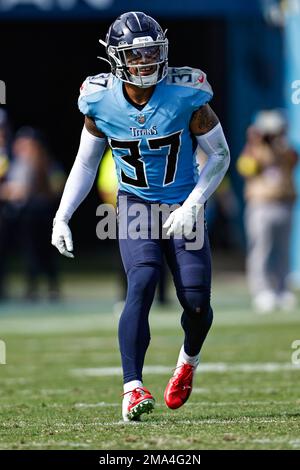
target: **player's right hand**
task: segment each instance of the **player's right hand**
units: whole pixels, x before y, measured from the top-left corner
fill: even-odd
[[[70,258],[74,258],[73,252],[73,244],[71,231],[67,223],[61,220],[54,219],[53,222],[52,239],[51,241],[52,245],[56,247],[61,254],[65,256]]]

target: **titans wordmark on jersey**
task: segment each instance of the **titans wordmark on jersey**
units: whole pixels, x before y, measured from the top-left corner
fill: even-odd
[[[167,77],[161,82],[157,84],[151,98],[141,111],[133,105],[124,97],[123,88],[123,83],[112,74],[100,74],[86,79],[82,86],[78,103],[80,111],[84,114],[93,118],[98,129],[106,135],[114,156],[120,189],[136,195],[146,200],[169,203],[175,203],[184,201],[195,185],[197,174],[197,164],[193,149],[193,141],[190,134],[189,127],[191,117],[194,111],[209,101],[213,95],[212,89],[207,81],[205,73],[200,70],[187,67],[170,68]]]

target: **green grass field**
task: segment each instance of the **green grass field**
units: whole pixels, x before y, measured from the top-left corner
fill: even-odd
[[[215,278],[213,297],[215,321],[202,353],[202,364],[199,368],[190,400],[180,409],[173,411],[166,407],[163,400],[164,389],[174,367],[182,340],[179,306],[174,299],[168,308],[162,309],[154,305],[151,314],[152,339],[146,359],[144,382],[156,399],[156,408],[153,414],[143,417],[143,422],[124,424],[121,420],[121,398],[122,386],[117,338],[118,316],[112,313],[115,294],[114,281],[107,280],[67,278],[65,285],[66,300],[59,304],[51,305],[45,302],[32,305],[19,302],[10,302],[0,307],[0,338],[6,343],[7,365],[0,365],[1,383],[1,409],[0,449],[251,449],[300,449],[300,368],[291,364],[292,342],[300,337],[300,314],[295,311],[288,314],[281,312],[262,316],[251,313],[249,299],[243,280],[237,276],[225,279]]]

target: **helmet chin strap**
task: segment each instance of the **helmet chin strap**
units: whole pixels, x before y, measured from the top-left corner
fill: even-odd
[[[119,58],[117,58],[114,54],[110,54],[110,58],[111,56],[114,61],[115,61],[115,65],[118,66],[122,66],[122,63]],[[112,65],[110,61],[108,59],[101,56],[97,56],[97,58],[106,62],[111,66]],[[102,45],[107,49],[108,45],[106,42],[101,39],[99,39],[99,43]]]
[[[107,62],[111,67],[111,64],[109,60],[103,57],[99,56],[97,56],[97,59]]]

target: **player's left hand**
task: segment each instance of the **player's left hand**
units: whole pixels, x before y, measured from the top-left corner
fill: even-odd
[[[163,228],[167,229],[167,236],[175,235],[180,236],[189,237],[193,230],[196,221],[203,224],[203,214],[204,208],[203,204],[190,204],[186,202],[183,205],[172,212],[164,224]]]

